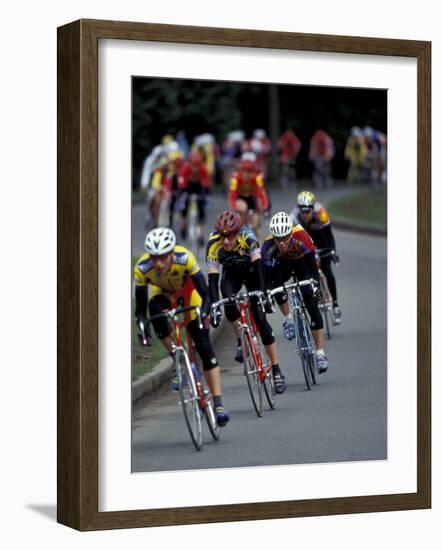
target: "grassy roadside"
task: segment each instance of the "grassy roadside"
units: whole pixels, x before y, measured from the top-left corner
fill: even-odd
[[[386,189],[375,189],[358,193],[332,201],[327,207],[333,219],[333,215],[362,222],[385,226],[387,225],[387,193]]]
[[[132,348],[131,352],[132,360],[132,380],[133,382],[153,369],[153,368],[162,358],[167,357],[167,353],[160,342],[156,337],[151,326],[151,330],[153,339],[153,343],[151,347],[145,347],[139,344],[137,336],[137,330],[134,322],[132,325]],[[134,315],[135,307],[134,300],[132,300],[132,319],[134,319]],[[132,257],[132,269],[138,259],[138,257]]]

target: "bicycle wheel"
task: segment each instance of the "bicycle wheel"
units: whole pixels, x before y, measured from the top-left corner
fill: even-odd
[[[313,384],[316,385],[316,374],[317,370],[316,363],[315,346],[312,333],[311,328],[309,324],[306,319],[304,326],[305,332],[305,341],[308,358],[308,366],[310,375],[310,379]]]
[[[213,401],[212,396],[207,402],[203,410],[204,415],[206,419],[209,430],[214,440],[217,441],[220,439],[220,429],[217,423],[216,418]]]
[[[269,407],[274,410],[276,401],[276,395],[274,379],[272,369],[270,369],[267,373],[263,381],[262,382]],[[270,364],[270,359],[268,355],[264,349],[262,349],[261,352],[262,357],[264,366],[266,367]]]
[[[325,326],[327,338],[329,341],[331,338],[331,328],[330,311],[327,306],[323,301],[320,306],[321,311],[323,318]]]
[[[180,400],[186,424],[192,441],[197,450],[201,450],[202,446],[202,435],[201,412],[199,405],[197,391],[194,377],[187,354],[180,350],[175,353],[175,366],[177,374],[179,386]]]
[[[332,317],[331,297],[325,277],[321,270],[320,277],[320,287],[322,295],[319,305],[324,321],[327,337],[327,339],[331,340],[331,326],[334,321]]]
[[[262,385],[254,358],[252,347],[253,346],[249,332],[242,332],[241,339],[241,344],[243,353],[244,369],[244,373],[247,379],[247,382],[251,398],[256,413],[259,417],[263,415],[262,392]]]
[[[306,332],[305,327],[307,322],[304,316],[300,315],[295,321],[296,333],[296,339],[297,349],[301,363],[302,368],[305,381],[308,390],[311,390],[311,377],[309,365],[309,359],[308,346],[306,336]]]

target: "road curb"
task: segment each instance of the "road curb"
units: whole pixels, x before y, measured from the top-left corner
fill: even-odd
[[[345,218],[336,216],[331,213],[331,221],[333,228],[377,236],[387,236],[387,227],[380,225],[370,224],[359,222]]]
[[[154,393],[164,385],[169,384],[173,373],[173,363],[170,357],[166,357],[156,364],[152,370],[148,373],[132,383],[132,404],[137,401]],[[211,327],[210,330],[210,339],[213,344],[217,341],[225,327],[226,321],[224,316],[220,325],[215,329]]]

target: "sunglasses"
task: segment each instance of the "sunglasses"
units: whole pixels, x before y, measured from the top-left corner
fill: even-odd
[[[232,240],[237,236],[237,232],[222,232],[221,234],[223,238],[230,240]]]
[[[313,207],[302,207],[301,206],[300,211],[304,213],[308,213],[312,211],[313,209]]]
[[[286,241],[290,239],[291,235],[290,233],[289,235],[282,237],[274,237],[274,240],[278,243],[286,242]]]

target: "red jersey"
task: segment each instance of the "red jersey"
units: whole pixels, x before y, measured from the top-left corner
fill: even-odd
[[[193,167],[189,162],[185,162],[182,167],[180,171],[178,181],[178,185],[180,189],[187,189],[189,183],[198,183],[202,185],[202,187],[209,188],[210,186],[210,179],[208,171],[205,165],[202,162],[199,166]]]
[[[288,162],[293,159],[294,160],[297,156],[301,148],[301,143],[298,137],[297,137],[292,130],[288,130],[283,133],[278,141],[278,146],[280,150],[280,160],[283,162]]]
[[[248,181],[245,180],[243,174],[240,172],[235,172],[230,181],[230,186],[228,196],[229,209],[235,210],[235,204],[238,198],[243,197],[248,197],[252,196],[257,198],[261,210],[266,210],[269,206],[269,202],[266,190],[265,191],[264,180],[262,174],[253,174]]]

